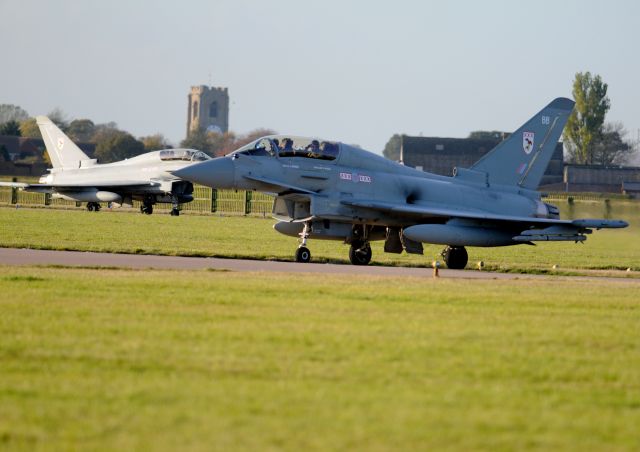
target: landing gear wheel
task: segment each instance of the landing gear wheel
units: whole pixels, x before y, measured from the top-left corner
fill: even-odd
[[[442,253],[442,255],[446,264],[448,269],[463,269],[466,267],[468,260],[468,255],[466,249],[463,247],[456,247],[448,246]]]
[[[305,263],[306,263],[310,262],[311,258],[311,254],[308,248],[301,246],[296,250],[295,257],[296,262]]]
[[[153,213],[153,205],[149,204],[142,204],[140,208],[141,213],[145,214],[150,215]]]
[[[371,261],[372,255],[372,251],[369,243],[354,242],[351,245],[349,252],[349,257],[351,264],[356,265],[367,265]]]
[[[93,202],[88,202],[86,207],[88,211],[93,212],[91,211],[96,211],[96,212],[100,211],[101,207],[99,203]]]
[[[180,213],[179,209],[175,208],[174,208],[170,211],[170,215],[173,216],[179,216],[180,214]]]

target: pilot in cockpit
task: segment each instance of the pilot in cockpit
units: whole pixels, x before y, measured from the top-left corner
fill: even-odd
[[[313,140],[307,147],[306,149],[308,153],[307,156],[312,158],[316,158],[320,156],[320,149],[318,140]]]
[[[285,154],[288,155],[293,155],[294,153],[293,145],[293,141],[292,139],[287,137],[288,138],[283,138],[282,142],[282,146],[280,150],[281,155]]]

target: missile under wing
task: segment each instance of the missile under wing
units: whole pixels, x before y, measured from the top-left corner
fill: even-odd
[[[301,237],[295,260],[307,263],[311,255],[306,245],[309,238],[341,240],[350,245],[349,257],[353,264],[368,264],[372,256],[370,242],[383,239],[385,252],[422,253],[422,242],[446,245],[443,255],[448,268],[465,268],[468,258],[465,246],[493,247],[532,243],[538,241],[584,241],[593,229],[627,227],[625,221],[597,219],[562,220],[556,207],[542,201],[536,190],[574,105],[570,99],[556,98],[469,169],[455,169],[453,177],[439,176],[410,168],[358,148],[337,142],[284,135],[263,137],[227,156],[188,166],[173,173],[179,177],[216,188],[230,188],[262,191],[274,194],[273,216],[280,221],[273,227],[283,234]]]

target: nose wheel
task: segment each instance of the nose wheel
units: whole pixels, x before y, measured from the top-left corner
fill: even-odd
[[[303,246],[301,246],[296,250],[295,257],[296,262],[304,263],[308,263],[311,259],[311,255],[310,251],[307,247]]]

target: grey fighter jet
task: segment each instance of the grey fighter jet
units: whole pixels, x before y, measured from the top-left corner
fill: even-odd
[[[155,203],[172,203],[171,216],[179,215],[178,204],[192,201],[193,183],[175,177],[170,172],[191,164],[210,159],[204,152],[188,149],[169,149],[150,152],[120,161],[106,164],[98,164],[96,159],[91,159],[48,118],[44,116],[37,116],[37,122],[53,167],[49,169],[49,173],[41,177],[38,184],[0,182],[1,186],[9,186],[32,192],[51,193],[53,197],[78,202],[87,202],[87,209],[91,211],[100,211],[100,202],[109,202],[116,207],[123,205],[132,206],[133,199],[142,201],[141,212],[145,214],[151,214]]]
[[[597,219],[560,220],[558,208],[542,201],[537,188],[575,103],[567,98],[556,98],[469,169],[456,168],[451,178],[409,168],[358,148],[343,143],[280,135],[264,137],[226,156],[195,164],[173,172],[178,177],[212,187],[255,190],[274,194],[273,216],[280,221],[273,226],[280,233],[301,238],[295,260],[306,263],[312,258],[306,244],[309,238],[341,240],[350,245],[349,258],[354,265],[368,265],[372,256],[370,241],[384,240],[384,252],[423,254],[422,242],[446,245],[442,257],[449,268],[460,269],[466,266],[468,259],[466,246],[487,247],[528,244],[538,241],[584,241],[593,229],[627,227],[625,221]]]

